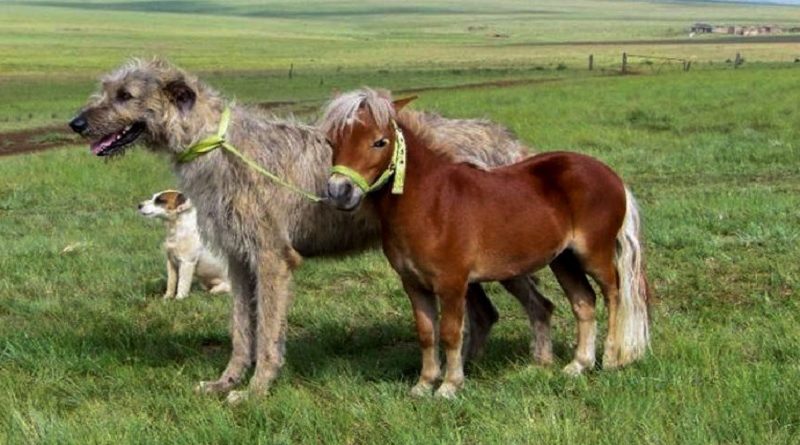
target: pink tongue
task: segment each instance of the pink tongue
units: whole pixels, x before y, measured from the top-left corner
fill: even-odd
[[[96,155],[101,152],[109,146],[115,141],[116,133],[104,138],[98,141],[91,144],[90,147],[92,153]]]

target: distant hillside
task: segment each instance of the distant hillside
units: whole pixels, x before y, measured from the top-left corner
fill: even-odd
[[[743,4],[766,5],[800,6],[800,0],[668,0],[660,2],[665,3],[730,3]]]

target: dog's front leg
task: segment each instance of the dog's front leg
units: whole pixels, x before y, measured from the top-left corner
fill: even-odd
[[[179,266],[178,275],[178,281],[176,299],[183,299],[187,297],[190,291],[193,278],[197,262],[182,261]]]
[[[176,291],[178,274],[177,270],[175,266],[169,257],[167,259],[167,281],[166,290],[163,296],[164,299],[170,299],[174,297]]]
[[[243,380],[245,374],[253,362],[253,353],[255,325],[254,277],[248,265],[231,257],[229,261],[229,278],[232,286],[233,304],[231,328],[232,352],[227,366],[219,379],[215,381],[206,381],[200,382],[196,389],[199,393],[214,394],[226,394]]]
[[[273,251],[267,251],[260,254],[257,267],[256,290],[256,353],[255,357],[256,365],[254,374],[250,381],[248,391],[234,391],[228,394],[228,402],[234,404],[241,401],[250,395],[257,396],[265,394],[276,377],[284,363],[287,317],[291,302],[290,286],[291,282],[292,259]]]

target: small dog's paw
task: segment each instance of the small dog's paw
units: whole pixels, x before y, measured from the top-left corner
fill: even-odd
[[[165,299],[171,299],[175,297],[176,296],[172,293],[168,293],[170,292],[166,293],[165,293],[162,298]]]
[[[222,283],[212,287],[209,291],[209,293],[214,294],[225,293],[229,293],[232,291],[231,290],[230,286],[226,283]]]
[[[188,294],[177,294],[175,297],[176,300],[183,300],[187,298],[188,296]]]

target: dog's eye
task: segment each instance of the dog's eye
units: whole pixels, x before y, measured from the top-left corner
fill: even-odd
[[[133,98],[133,97],[128,91],[124,90],[119,90],[116,95],[116,99],[121,102],[125,102]]]
[[[165,203],[166,201],[166,199],[162,196],[159,195],[159,196],[155,198],[155,203],[161,205]]]
[[[377,148],[378,149],[383,148],[388,145],[388,141],[389,142],[387,138],[381,138],[373,143],[373,148]]]

